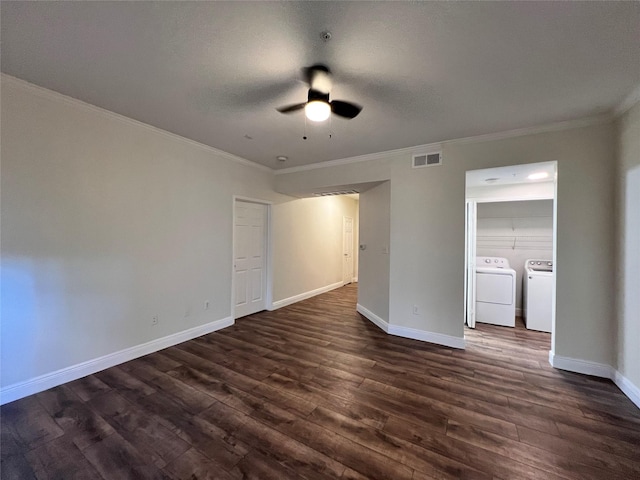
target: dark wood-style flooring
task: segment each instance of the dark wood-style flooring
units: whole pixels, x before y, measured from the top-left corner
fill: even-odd
[[[549,334],[482,325],[468,333],[466,352],[386,335],[355,311],[356,286],[348,286],[273,312],[264,312],[241,319],[234,326],[3,406],[2,412],[1,479],[244,479],[455,479],[640,479],[640,411],[609,381],[553,370],[548,364]]]

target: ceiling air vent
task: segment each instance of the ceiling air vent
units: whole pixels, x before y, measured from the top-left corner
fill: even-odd
[[[412,158],[412,168],[418,168],[440,165],[442,164],[442,152],[432,152],[434,153],[415,154]]]
[[[341,191],[320,192],[312,194],[317,197],[329,196],[344,195],[356,194],[360,193],[356,190],[339,190]]]

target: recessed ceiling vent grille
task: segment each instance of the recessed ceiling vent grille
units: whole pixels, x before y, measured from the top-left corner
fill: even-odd
[[[412,168],[419,168],[431,166],[442,165],[442,152],[434,152],[432,153],[414,154],[412,157]]]
[[[356,194],[360,193],[356,190],[339,190],[341,191],[328,192],[324,192],[314,193],[314,196],[319,197],[325,196],[346,195],[352,194]]]

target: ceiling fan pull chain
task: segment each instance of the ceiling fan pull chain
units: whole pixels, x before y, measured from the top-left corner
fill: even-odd
[[[304,127],[303,140],[307,140],[306,127],[307,129],[307,119],[305,115],[304,120]]]

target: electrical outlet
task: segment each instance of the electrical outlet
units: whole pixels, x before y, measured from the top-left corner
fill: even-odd
[[[159,321],[158,316],[156,315],[152,317],[152,321],[151,322],[153,326],[157,325]]]
[[[204,303],[204,309],[207,310],[209,309],[210,305],[210,301],[208,300],[207,299]]]
[[[413,314],[415,315],[419,315],[419,310],[417,305],[413,305]]]

